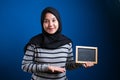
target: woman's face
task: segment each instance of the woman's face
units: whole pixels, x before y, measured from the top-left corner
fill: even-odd
[[[58,20],[57,19],[54,15],[50,13],[46,13],[45,18],[43,22],[43,27],[45,31],[49,34],[53,34],[58,30],[59,26]]]

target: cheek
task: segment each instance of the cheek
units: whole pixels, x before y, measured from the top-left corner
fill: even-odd
[[[43,27],[44,29],[48,27],[48,25],[47,24],[43,24]]]
[[[58,23],[55,24],[56,26],[57,31],[59,27],[59,24]]]
[[[56,31],[60,28],[57,26],[56,29]]]
[[[43,25],[43,28],[46,32],[47,30],[47,26],[45,25]]]

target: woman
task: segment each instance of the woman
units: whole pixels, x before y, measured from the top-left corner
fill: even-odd
[[[73,59],[72,46],[72,41],[61,33],[62,29],[62,26],[60,16],[58,12],[55,8],[49,7],[48,7],[44,9],[41,15],[41,21],[42,29],[42,33],[37,35],[32,38],[31,39],[25,47],[25,52],[22,63],[22,68],[24,71],[32,73],[32,77],[31,80],[67,80],[66,74],[66,70],[71,70],[80,67],[82,65],[85,67],[90,67],[94,64],[89,62],[84,64],[80,64],[75,63]]]

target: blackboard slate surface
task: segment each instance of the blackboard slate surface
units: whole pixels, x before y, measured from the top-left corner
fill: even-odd
[[[96,64],[97,64],[98,48],[97,47],[93,47],[89,46],[90,47],[86,46],[76,46],[76,63],[83,63],[88,62],[92,62]]]

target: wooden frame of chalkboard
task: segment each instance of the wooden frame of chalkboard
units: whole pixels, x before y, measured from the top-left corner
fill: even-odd
[[[76,46],[76,63],[80,63],[93,62],[95,64],[99,63],[98,62],[98,48],[97,47],[85,46]]]

